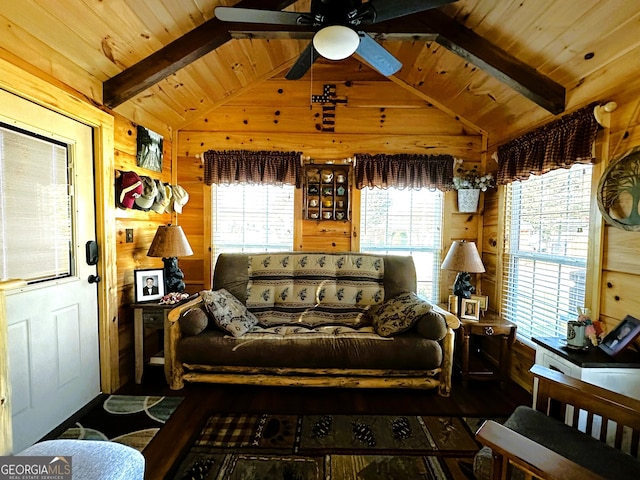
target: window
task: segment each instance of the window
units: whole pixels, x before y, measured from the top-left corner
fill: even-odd
[[[65,145],[0,123],[0,275],[2,279],[18,278],[30,281],[39,281],[72,275],[72,236],[71,199],[69,182],[68,149]]]
[[[416,266],[418,293],[433,303],[439,303],[439,283],[442,215],[443,207],[443,193],[439,191],[421,190],[407,190],[370,188],[363,188],[361,199],[361,237],[360,241],[361,251],[370,253],[412,255]]]
[[[277,186],[265,185],[234,184],[229,186],[212,185],[212,217],[213,255],[214,263],[219,254],[225,252],[237,252],[288,251],[293,249],[294,195],[294,187],[290,185]]]
[[[526,338],[545,336],[566,336],[566,321],[577,316],[577,307],[584,305],[589,226],[592,165],[576,165],[569,169],[559,169],[540,176],[533,176],[525,181],[512,183],[506,187],[505,216],[505,255],[503,265],[503,315],[518,325],[518,334]]]

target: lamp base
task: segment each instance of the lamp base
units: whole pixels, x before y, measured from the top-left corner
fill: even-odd
[[[457,314],[458,318],[461,318],[462,314],[461,310],[462,306],[462,298],[469,299],[474,292],[475,294],[475,287],[470,283],[471,275],[466,272],[459,272],[456,277],[453,288],[453,293],[457,298]]]
[[[170,257],[168,258],[163,258],[166,290],[166,293],[179,292],[177,293],[183,292],[186,286],[183,280],[185,276],[178,266],[178,262],[177,257]]]
[[[464,272],[459,272],[456,277],[453,287],[453,294],[459,297],[468,298],[472,297],[470,296],[475,293],[475,287],[470,283],[471,277],[470,273]]]

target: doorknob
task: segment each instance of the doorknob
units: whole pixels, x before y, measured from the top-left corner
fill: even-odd
[[[98,275],[93,275],[93,274],[88,277],[88,281],[90,284],[94,283],[98,283],[101,281],[101,277]]]

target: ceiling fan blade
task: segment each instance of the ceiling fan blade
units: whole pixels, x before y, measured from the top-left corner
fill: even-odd
[[[372,67],[385,76],[389,76],[395,74],[403,66],[395,57],[379,44],[368,34],[364,32],[358,32],[360,38],[360,43],[356,51],[356,53]]]
[[[375,12],[375,18],[372,23],[377,23],[392,19],[435,8],[448,4],[453,3],[458,0],[370,0],[369,3]]]
[[[310,14],[305,13],[284,11],[263,10],[246,8],[226,7],[216,7],[214,11],[215,17],[224,22],[255,23],[282,25],[299,25],[301,21],[304,23],[304,19],[310,17]]]
[[[311,67],[319,55],[313,46],[313,42],[309,42],[309,44],[301,54],[295,64],[294,64],[286,75],[285,78],[289,80],[296,80],[302,78]]]

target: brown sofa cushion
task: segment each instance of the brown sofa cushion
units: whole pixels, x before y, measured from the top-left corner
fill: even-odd
[[[215,366],[235,366],[258,367],[372,369],[405,370],[428,370],[440,368],[442,360],[442,349],[437,341],[425,339],[413,331],[391,338],[285,338],[253,340],[246,337],[234,338],[219,330],[207,329],[198,336],[182,338],[178,345],[178,357],[183,362],[189,364],[203,364]]]
[[[419,318],[415,324],[415,329],[418,334],[425,338],[433,340],[442,340],[446,335],[448,330],[445,318],[439,313],[433,310],[431,310]]]
[[[208,315],[203,308],[190,308],[179,320],[180,329],[183,336],[192,336],[197,335],[207,328],[209,321]]]

